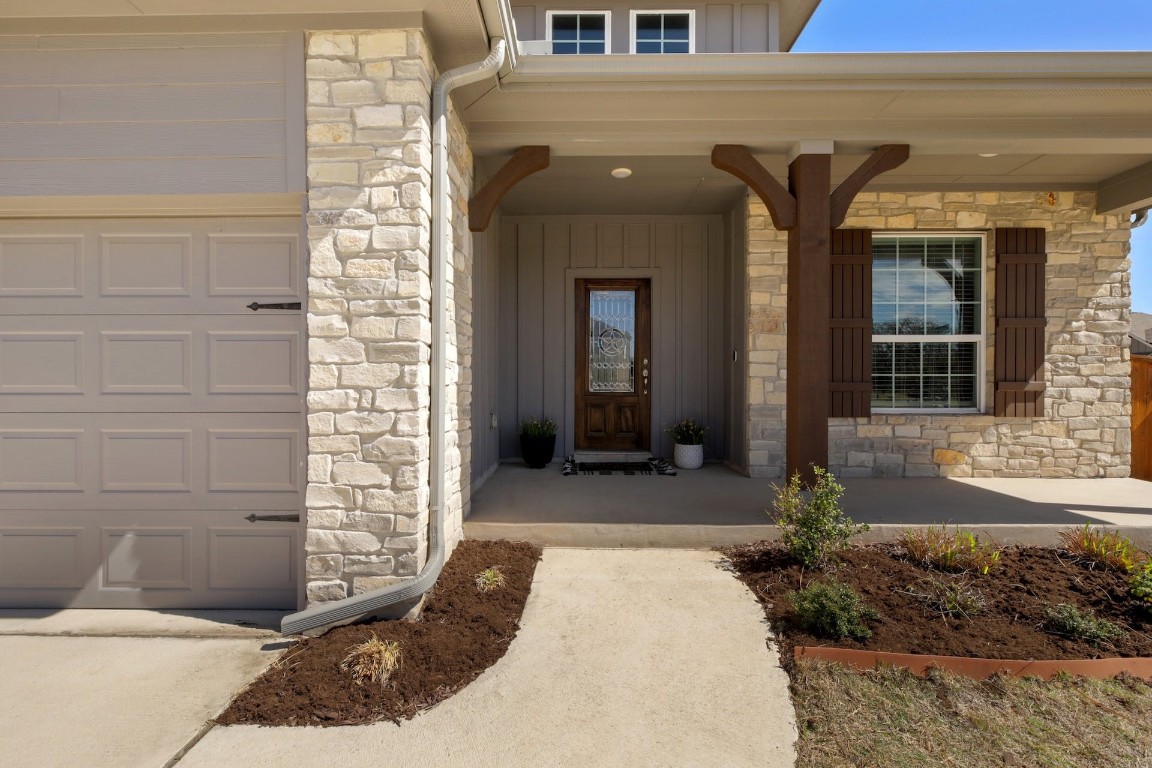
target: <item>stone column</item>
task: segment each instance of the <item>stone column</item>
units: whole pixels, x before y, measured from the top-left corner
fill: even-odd
[[[307,51],[308,118],[309,364],[308,424],[310,433],[307,502],[307,595],[310,603],[335,599],[387,585],[416,574],[426,557],[430,319],[430,88],[434,71],[423,32],[411,30],[311,34]]]

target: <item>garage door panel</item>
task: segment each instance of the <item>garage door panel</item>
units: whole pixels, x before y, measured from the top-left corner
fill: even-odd
[[[166,413],[40,414],[0,414],[0,509],[39,508],[45,510],[145,510],[151,507],[179,509],[242,509],[246,510],[299,509],[303,483],[302,453],[303,427],[297,414]]]
[[[186,510],[176,511],[157,508],[149,510],[100,512],[97,518],[90,509],[55,513],[62,525],[38,526],[33,522],[44,517],[41,509],[5,511],[0,531],[0,605],[19,607],[200,608],[245,607],[291,609],[297,605],[296,588],[301,551],[297,525],[279,522],[248,523],[239,511]],[[282,509],[277,514],[296,514],[297,509]]]
[[[30,298],[83,296],[85,289],[85,238],[81,236],[0,236],[0,297],[21,297]]]
[[[278,303],[302,301],[300,223],[291,219],[237,218],[239,219],[172,219],[77,220],[32,222],[0,221],[0,315],[51,314],[76,316],[106,314],[209,315],[214,314],[251,315],[250,302]]]
[[[192,295],[192,235],[126,234],[101,236],[101,257],[100,294],[105,297],[128,296],[167,296],[188,297]]]
[[[84,561],[84,528],[0,528],[0,585],[7,587],[73,589],[83,587],[84,580],[82,565]]]
[[[297,295],[299,291],[300,271],[298,240],[295,236],[263,234],[209,235],[209,271],[208,294],[212,296],[232,296]]]
[[[86,435],[83,429],[0,429],[0,497],[22,491],[41,492],[62,492],[79,495],[84,491],[85,479],[84,462]]]
[[[154,589],[192,589],[191,547],[193,532],[191,528],[144,528],[124,529],[104,528],[102,532],[102,587]]]
[[[0,395],[35,394],[84,394],[84,334],[81,330],[58,333],[40,332],[0,333]]]
[[[248,315],[241,325],[236,318],[221,315],[145,317],[132,315],[86,317],[40,316],[5,318],[0,340],[0,412],[299,411],[305,392],[303,379],[305,338],[297,312],[284,314]],[[250,330],[242,332],[231,330],[239,326]]]
[[[192,430],[101,430],[100,491],[192,492],[193,458]]]

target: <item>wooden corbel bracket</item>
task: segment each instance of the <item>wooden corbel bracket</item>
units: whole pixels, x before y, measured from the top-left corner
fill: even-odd
[[[715,145],[710,156],[713,166],[729,173],[745,182],[759,197],[767,207],[775,228],[779,230],[790,230],[796,226],[797,216],[797,206],[795,197],[767,171],[744,145]]]
[[[878,147],[831,195],[831,228],[836,229],[842,225],[851,204],[855,197],[868,182],[883,173],[892,170],[909,160],[910,148],[908,144],[891,144]]]
[[[482,232],[486,230],[495,211],[503,197],[518,183],[529,175],[548,168],[550,164],[550,148],[546,146],[524,146],[517,151],[469,202],[469,229],[473,232]]]

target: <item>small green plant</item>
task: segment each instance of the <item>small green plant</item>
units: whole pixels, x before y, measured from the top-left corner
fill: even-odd
[[[401,666],[402,658],[400,644],[395,641],[381,640],[373,633],[369,639],[362,643],[349,648],[349,652],[340,665],[342,669],[350,673],[355,683],[359,685],[370,682],[384,684],[392,673]]]
[[[698,445],[702,444],[706,428],[690,418],[686,418],[679,421],[665,431],[672,436],[675,443],[682,445]]]
[[[958,528],[950,532],[946,526],[929,526],[924,529],[905,529],[897,540],[912,560],[926,566],[953,573],[966,572],[986,575],[999,562],[1001,551],[990,543],[981,543],[977,535],[970,531]]]
[[[547,418],[541,419],[532,419],[521,422],[520,435],[527,437],[547,437],[557,435],[558,425],[554,420]]]
[[[984,609],[986,602],[983,593],[965,580],[957,580],[939,581],[935,579],[927,579],[908,587],[907,593],[921,601],[928,609],[946,618],[971,619]]]
[[[869,526],[856,524],[840,509],[839,500],[845,491],[830,471],[814,465],[813,471],[817,480],[808,494],[803,489],[800,474],[796,472],[784,486],[773,486],[776,494],[773,504],[775,523],[781,528],[781,540],[790,555],[807,568],[822,568],[847,546],[851,536],[869,530]]]
[[[802,590],[789,592],[787,596],[797,614],[801,627],[815,635],[832,639],[847,637],[862,641],[873,634],[865,622],[877,618],[876,612],[866,606],[858,594],[849,586],[830,578],[823,581],[814,582]]]
[[[1152,609],[1152,559],[1144,562],[1142,566],[1135,569],[1132,573],[1129,580],[1130,594],[1137,599],[1145,603]]]
[[[499,566],[494,566],[488,568],[476,575],[474,583],[479,591],[486,593],[505,586],[505,578]]]
[[[1052,633],[1086,641],[1093,645],[1099,645],[1122,637],[1125,633],[1119,626],[1105,619],[1098,619],[1089,611],[1082,612],[1073,605],[1060,603],[1048,609],[1046,627]]]
[[[1115,532],[1086,524],[1082,527],[1059,531],[1059,535],[1065,549],[1072,554],[1084,560],[1127,572],[1136,568],[1144,553],[1139,550],[1130,539]]]

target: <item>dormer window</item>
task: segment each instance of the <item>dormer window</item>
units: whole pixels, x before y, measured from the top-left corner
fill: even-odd
[[[609,53],[610,25],[608,11],[547,11],[548,40],[552,43],[552,54],[602,54]]]
[[[649,54],[694,53],[695,11],[640,11],[632,10],[631,15],[631,39],[632,53]]]

